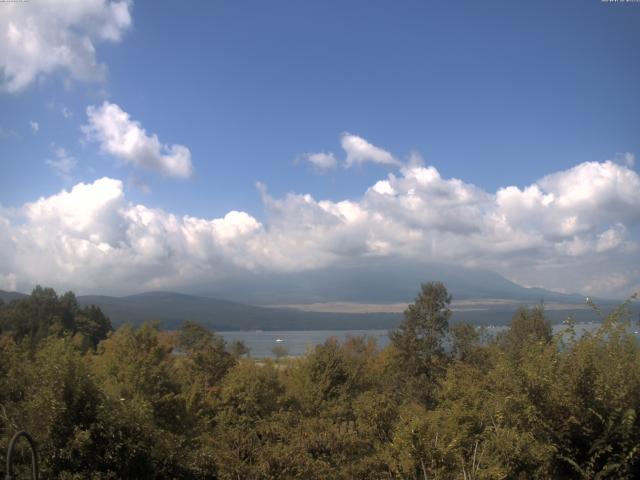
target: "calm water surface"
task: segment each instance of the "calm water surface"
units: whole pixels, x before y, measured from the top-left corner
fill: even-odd
[[[308,348],[312,348],[316,345],[324,343],[327,339],[334,337],[342,342],[349,336],[363,336],[375,338],[378,346],[383,348],[389,344],[388,330],[327,330],[323,331],[238,331],[218,332],[226,341],[241,340],[249,347],[251,356],[255,358],[273,357],[272,349],[277,345],[285,347],[289,355],[296,356],[304,355]],[[591,331],[598,327],[599,323],[576,324],[575,328],[578,335],[586,331]],[[507,327],[487,327],[486,334],[493,335]],[[552,328],[556,332],[566,327],[562,325],[556,325]],[[638,328],[636,324],[633,328],[637,333]],[[640,334],[636,334],[639,338]]]
[[[250,350],[250,356],[260,358],[273,356],[272,349],[277,345],[285,347],[289,355],[296,356],[304,355],[307,349],[324,342],[333,336],[342,342],[349,336],[364,336],[376,338],[378,346],[384,347],[389,343],[388,330],[341,330],[337,331],[327,330],[325,331],[240,331],[218,332],[227,342],[235,340],[243,341]]]

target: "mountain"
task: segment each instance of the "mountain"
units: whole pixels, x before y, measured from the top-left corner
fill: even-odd
[[[290,308],[274,308],[255,306],[212,298],[169,292],[150,292],[124,297],[96,296],[79,296],[78,300],[82,305],[96,304],[109,316],[116,327],[124,323],[139,325],[146,321],[159,321],[165,329],[176,329],[186,320],[197,322],[215,331],[244,330],[346,330],[387,329],[397,327],[402,318],[402,313],[333,313],[306,311]],[[480,302],[458,307],[454,304],[452,322],[467,322],[478,325],[504,325],[509,323],[516,309],[521,305],[533,305],[536,301],[518,301],[493,304]],[[560,323],[570,316],[580,323],[598,321],[598,317],[589,309],[577,304],[548,304],[546,311],[547,317],[554,323]],[[612,305],[602,304],[603,311],[611,311]]]
[[[28,295],[22,293],[16,292],[9,292],[1,290],[0,291],[0,300],[4,302],[4,303],[8,303],[13,300],[24,298],[26,298]]]
[[[97,304],[111,319],[115,328],[126,322],[137,326],[146,321],[159,321],[164,328],[175,329],[186,320],[194,321],[216,331],[243,330],[358,330],[395,328],[401,320],[402,313],[331,313],[301,310],[292,308],[275,308],[255,306],[220,299],[170,292],[150,292],[122,297],[95,295],[77,296],[82,305]],[[478,325],[507,325],[519,305],[531,305],[537,301],[513,301],[495,302],[478,300],[454,302],[452,322],[467,322]],[[548,303],[546,311],[548,318],[554,323],[560,323],[569,316],[580,322],[598,321],[598,317],[590,310],[579,304],[558,304]],[[0,299],[6,302],[28,296],[20,293],[0,291]],[[600,304],[604,311],[609,311],[614,304]],[[638,305],[633,305],[634,318],[638,316]]]
[[[288,273],[248,273],[236,274],[219,282],[200,287],[196,292],[201,295],[227,299],[244,303],[263,305],[318,303],[339,301],[371,303],[413,302],[422,282],[443,281],[454,300],[473,299],[503,299],[525,301],[539,301],[583,304],[584,296],[575,294],[569,295],[538,288],[527,288],[510,281],[498,274],[487,270],[435,263],[421,263],[386,257],[328,267],[309,271]]]
[[[401,315],[392,313],[343,314],[339,313],[304,312],[299,310],[260,307],[217,299],[170,292],[150,292],[124,297],[117,297],[94,295],[77,297],[82,305],[94,304],[100,307],[111,319],[114,326],[126,323],[138,325],[146,321],[160,321],[164,328],[177,328],[185,320],[194,321],[217,331],[240,330],[330,330],[393,328],[399,323]]]
[[[330,313],[322,310],[276,307],[280,305],[326,304],[333,302],[351,302],[357,304],[395,304],[406,305],[414,301],[422,282],[443,281],[453,297],[454,321],[465,321],[477,324],[499,325],[508,323],[517,307],[545,301],[549,318],[556,324],[571,316],[578,321],[596,321],[597,317],[584,304],[584,297],[576,294],[569,295],[538,288],[525,288],[491,271],[433,263],[410,263],[401,259],[383,258],[297,273],[238,273],[220,282],[199,286],[198,295],[169,292],[152,292],[120,297],[97,295],[78,296],[80,304],[96,304],[110,317],[115,327],[125,322],[138,325],[146,321],[159,321],[166,328],[176,328],[185,320],[198,322],[214,330],[327,330],[392,328],[401,321],[401,313],[370,313],[376,309],[363,310],[359,313]],[[0,298],[6,302],[24,296],[18,292],[0,292]],[[614,304],[605,301],[595,301],[606,310]]]

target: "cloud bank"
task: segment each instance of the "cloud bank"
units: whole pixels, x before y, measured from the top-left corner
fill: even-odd
[[[316,199],[307,194],[291,194],[275,199],[260,185],[267,216],[263,222],[246,212],[231,211],[219,219],[182,216],[128,201],[122,181],[105,177],[26,204],[10,213],[0,210],[0,274],[3,283],[27,289],[37,282],[85,292],[94,291],[125,293],[164,288],[185,290],[206,282],[231,276],[240,271],[299,271],[329,266],[341,261],[393,255],[416,261],[434,261],[489,268],[523,284],[601,295],[625,295],[640,287],[639,243],[632,232],[640,225],[640,176],[626,165],[607,161],[585,163],[547,176],[525,188],[508,186],[491,193],[456,178],[444,179],[434,167],[421,165],[406,166],[369,187],[360,198],[336,202]]]
[[[172,145],[162,145],[156,134],[148,135],[140,123],[131,119],[129,114],[116,104],[105,101],[101,106],[88,106],[87,111],[88,123],[81,127],[88,140],[97,141],[100,145],[101,150],[114,156],[126,163],[158,172],[164,175],[183,178],[191,176],[193,169],[190,150],[185,146],[176,144]]]
[[[101,42],[119,42],[125,31],[131,27],[131,1],[91,0],[39,0],[38,2],[14,3],[9,2],[2,5],[2,15],[0,15],[0,91],[12,93],[23,90],[36,81],[39,77],[61,71],[76,80],[101,80],[105,75],[106,67],[97,61],[95,44]]]

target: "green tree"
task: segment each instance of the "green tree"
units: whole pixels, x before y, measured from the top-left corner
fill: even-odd
[[[195,424],[187,409],[181,385],[176,374],[176,360],[171,347],[160,341],[159,328],[157,324],[146,323],[137,329],[127,325],[121,327],[106,340],[100,343],[95,356],[91,358],[91,365],[105,398],[98,413],[98,420],[94,430],[95,444],[101,447],[96,457],[102,471],[115,472],[117,478],[169,478],[184,477],[188,468],[188,456],[180,453],[190,451],[197,442],[193,440]]]
[[[482,333],[475,326],[465,323],[459,323],[451,326],[450,330],[451,352],[453,359],[476,366],[483,369],[488,367],[488,351],[483,345]]]
[[[28,430],[37,441],[43,477],[56,478],[63,474],[90,474],[93,470],[94,453],[91,430],[95,422],[102,397],[88,366],[81,353],[69,337],[60,338],[48,337],[41,342],[34,353],[31,348],[9,347],[12,351],[6,359],[9,363],[6,378],[9,387],[1,401],[5,431],[8,435],[18,430]]]
[[[111,323],[108,317],[97,307],[93,305],[81,308],[73,292],[68,292],[59,297],[53,289],[36,286],[29,297],[15,300],[0,310],[0,328],[3,332],[13,335],[16,340],[26,339],[33,345],[49,335],[77,335],[77,344],[85,349],[96,347],[99,341],[105,338],[111,330]]]
[[[199,381],[205,391],[222,379],[229,369],[236,364],[236,357],[228,351],[224,339],[207,329],[193,322],[186,321],[182,326],[176,339],[176,345],[179,350],[185,353],[188,361],[187,368],[195,381]]]
[[[401,376],[409,379],[413,387],[412,393],[425,405],[432,403],[437,379],[442,376],[446,368],[447,358],[443,342],[447,335],[451,313],[449,307],[451,300],[446,288],[441,282],[423,284],[420,292],[414,303],[408,306],[404,313],[404,319],[399,328],[390,333],[390,337],[393,348],[393,365],[396,372],[400,372]]]
[[[544,306],[541,304],[530,309],[523,307],[519,308],[513,316],[508,330],[498,336],[497,340],[499,345],[512,355],[518,355],[526,344],[538,342],[545,344],[551,342],[553,336],[552,325],[545,315]]]
[[[267,438],[261,432],[260,428],[281,405],[283,387],[278,379],[277,372],[270,361],[260,367],[251,361],[241,361],[229,371],[221,385],[219,407],[215,419],[215,427],[212,440],[220,478],[260,478],[258,464],[261,451]]]
[[[124,402],[138,401],[150,404],[154,417],[154,421],[163,428],[180,430],[180,426],[177,422],[181,413],[180,385],[175,377],[174,358],[171,354],[171,348],[161,344],[158,339],[158,324],[145,323],[138,330],[128,325],[122,326],[106,340],[100,343],[97,355],[91,359],[94,371],[100,380],[103,390],[109,398]]]
[[[289,391],[303,411],[310,415],[319,415],[328,416],[337,421],[353,420],[351,412],[351,401],[363,390],[363,383],[366,379],[362,375],[362,358],[342,347],[336,338],[329,338],[324,344],[318,345],[299,362],[296,367],[285,372]]]

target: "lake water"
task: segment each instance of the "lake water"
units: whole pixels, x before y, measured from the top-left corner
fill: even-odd
[[[304,355],[308,349],[323,343],[332,336],[342,342],[349,336],[364,336],[376,338],[378,347],[385,348],[389,343],[388,330],[327,330],[325,331],[238,331],[218,332],[227,342],[237,340],[244,342],[250,350],[250,355],[255,358],[273,357],[272,349],[278,345],[285,347],[289,355],[296,356]],[[578,335],[586,331],[591,331],[598,327],[599,323],[576,324],[575,328]],[[488,327],[485,332],[492,336],[507,327]],[[562,325],[553,325],[554,333],[566,327]],[[634,324],[633,329],[637,332],[638,327]],[[640,338],[640,333],[635,335]]]
[[[388,330],[345,330],[335,331],[328,330],[324,331],[240,331],[218,332],[227,342],[237,340],[244,342],[249,349],[252,357],[256,358],[273,357],[272,349],[277,345],[285,347],[289,355],[298,356],[304,355],[308,348],[324,343],[327,339],[334,337],[342,342],[349,336],[366,336],[376,338],[379,347],[383,347],[389,344]]]

